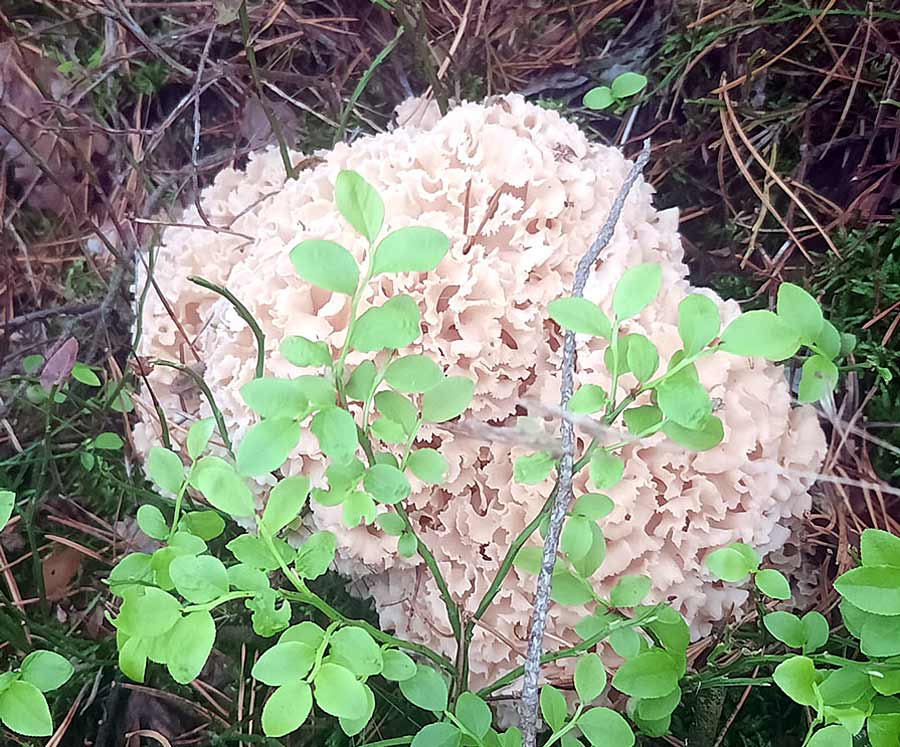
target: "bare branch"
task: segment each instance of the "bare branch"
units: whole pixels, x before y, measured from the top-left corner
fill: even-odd
[[[552,509],[544,548],[531,620],[520,710],[525,747],[536,747],[538,709],[538,690],[543,640],[550,599],[551,583],[562,528],[571,498],[574,461],[574,422],[564,417],[561,424],[562,455],[559,466],[558,491]],[[630,191],[650,157],[650,141],[645,139],[642,149],[613,204],[608,217],[597,237],[577,266],[572,295],[581,298],[591,271],[600,253],[610,242]],[[568,330],[565,335],[563,354],[561,392],[561,410],[566,411],[574,389],[575,351],[575,334]]]

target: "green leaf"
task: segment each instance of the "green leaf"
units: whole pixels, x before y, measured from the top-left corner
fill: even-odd
[[[263,524],[268,532],[273,535],[293,521],[298,517],[306,500],[310,486],[309,479],[305,476],[300,475],[285,478],[279,481],[271,491],[267,500],[262,519]]]
[[[638,380],[642,382],[648,381],[657,370],[659,363],[659,356],[656,347],[646,336],[631,333],[626,351],[626,360],[628,367]]]
[[[392,391],[382,391],[375,395],[375,403],[378,410],[383,416],[401,425],[405,434],[411,434],[416,427],[418,416],[415,406],[405,397]]]
[[[130,637],[119,646],[118,659],[119,668],[125,676],[137,682],[144,682],[150,644],[149,640],[138,637]]]
[[[446,378],[423,394],[422,409],[422,414],[424,421],[432,423],[441,423],[452,419],[460,415],[468,408],[474,393],[474,381],[464,376],[452,376]]]
[[[541,687],[539,698],[539,702],[541,714],[544,720],[550,727],[553,732],[558,731],[564,725],[568,715],[568,706],[565,697],[561,691],[549,684],[546,684]]]
[[[335,201],[339,211],[352,227],[372,244],[380,233],[384,219],[384,204],[377,192],[361,175],[354,171],[342,170],[337,177],[335,185]]]
[[[540,572],[543,554],[543,548],[536,546],[527,546],[521,548],[516,555],[514,559],[513,564],[516,569],[532,575],[536,575]]]
[[[127,591],[152,582],[154,573],[151,564],[151,555],[143,553],[132,553],[122,558],[111,571],[107,580],[111,592],[117,596],[124,596]]]
[[[118,434],[110,432],[105,432],[98,435],[93,441],[93,448],[101,450],[118,450],[122,448],[123,442],[121,438]]]
[[[778,317],[788,326],[798,332],[801,337],[810,342],[818,339],[824,324],[824,317],[817,301],[807,291],[796,285],[785,281],[779,286],[776,307]]]
[[[629,725],[621,715],[611,709],[603,707],[588,709],[578,719],[577,726],[588,741],[593,747],[603,747],[615,745],[617,747],[632,747],[635,743],[635,738]]]
[[[616,77],[612,83],[611,89],[614,97],[618,99],[623,99],[634,95],[642,91],[647,86],[648,80],[644,75],[629,71],[621,74]]]
[[[400,502],[409,496],[411,489],[408,481],[403,473],[397,468],[387,464],[376,464],[368,469],[364,478],[363,483],[366,490],[376,500],[385,504],[392,505]]]
[[[258,636],[269,637],[289,627],[291,615],[291,605],[286,599],[278,608],[276,593],[270,588],[262,589],[254,598],[245,600],[245,608],[252,610],[251,621],[253,630]]]
[[[262,714],[262,725],[264,733],[269,737],[276,738],[284,736],[298,729],[306,721],[312,708],[312,693],[309,684],[301,681],[285,685],[277,688],[265,703]]]
[[[399,555],[405,558],[409,558],[415,556],[418,551],[418,540],[414,534],[404,531],[400,536],[397,547]]]
[[[303,679],[311,670],[316,659],[317,650],[306,643],[298,641],[280,642],[263,653],[252,668],[251,674],[257,680],[269,686],[278,686],[291,684]]]
[[[862,698],[871,700],[875,693],[869,683],[869,676],[866,672],[850,667],[845,667],[828,672],[826,677],[818,686],[819,694],[822,698],[824,704],[828,706],[850,706],[856,704]]]
[[[240,388],[241,395],[248,407],[263,418],[293,418],[300,419],[306,416],[310,410],[310,404],[302,383],[295,379],[289,379],[269,377],[255,378]]]
[[[765,310],[756,310],[742,313],[728,325],[722,335],[721,349],[737,355],[766,358],[773,361],[780,361],[792,357],[800,347],[800,339],[799,332],[772,312]]]
[[[229,585],[227,572],[224,565],[215,557],[208,555],[184,555],[173,560],[169,568],[169,573],[175,587],[182,596],[189,601],[196,604],[203,604],[214,600],[228,592]]]
[[[627,269],[615,288],[613,299],[613,311],[618,319],[623,320],[636,316],[657,297],[662,284],[662,269],[659,263],[646,263]]]
[[[245,591],[258,592],[270,588],[269,579],[263,571],[243,563],[238,563],[227,568],[230,587],[240,591]]]
[[[74,379],[88,386],[97,387],[101,386],[101,380],[94,371],[88,366],[82,363],[77,362],[72,366],[71,374]]]
[[[43,692],[53,691],[67,682],[73,674],[74,669],[68,659],[54,652],[46,650],[37,650],[26,656],[21,665],[20,672],[21,679],[33,685]]]
[[[389,272],[430,272],[438,266],[450,248],[449,238],[442,232],[431,227],[408,226],[389,233],[378,245],[375,251],[373,261],[373,274]]]
[[[369,360],[365,360],[358,365],[353,371],[346,384],[344,393],[348,399],[356,401],[367,401],[372,394],[374,388],[377,375],[377,370],[373,362]]]
[[[851,733],[847,729],[840,725],[831,725],[820,729],[814,732],[806,747],[853,747],[853,738]]]
[[[616,654],[627,660],[635,657],[647,648],[645,639],[633,628],[613,630],[609,635],[609,642]]]
[[[408,436],[401,425],[385,417],[379,417],[371,423],[371,432],[379,439],[383,442],[389,444],[405,444]]]
[[[420,337],[420,312],[416,301],[408,295],[400,295],[391,298],[380,306],[370,308],[359,317],[351,334],[349,345],[352,349],[363,352],[373,352],[385,349],[399,349],[411,344]]]
[[[724,435],[724,428],[721,420],[715,416],[710,416],[696,429],[687,428],[671,421],[664,423],[662,430],[667,437],[680,445],[695,451],[705,451],[713,448],[723,441]]]
[[[407,461],[407,466],[414,475],[425,483],[435,485],[443,483],[446,479],[449,470],[449,466],[445,458],[437,451],[431,448],[421,448],[411,452]]]
[[[667,718],[681,702],[682,692],[680,688],[675,688],[672,692],[659,698],[641,699],[638,704],[637,715],[641,721],[656,721]]]
[[[405,393],[417,393],[426,391],[440,382],[443,377],[440,367],[431,359],[423,355],[409,355],[394,360],[387,368],[385,374],[385,380],[392,388]]]
[[[583,579],[564,569],[559,569],[554,572],[551,583],[551,599],[559,604],[566,606],[576,606],[585,604],[594,599],[593,591],[590,585]]]
[[[867,720],[866,727],[867,735],[871,747],[895,747],[900,741],[900,714],[872,714]]]
[[[333,561],[336,550],[336,538],[332,533],[324,530],[313,533],[303,544],[298,551],[296,562],[296,568],[302,578],[314,579],[325,573]]]
[[[273,571],[281,567],[279,560],[272,552],[267,544],[261,538],[248,534],[243,534],[228,542],[225,546],[239,562],[253,568],[269,571]],[[278,539],[273,543],[282,560],[287,564],[293,555],[293,550],[285,541]]]
[[[592,543],[590,549],[583,557],[575,559],[570,559],[572,566],[578,574],[584,578],[588,578],[596,572],[605,560],[606,554],[606,544],[602,531],[598,525],[594,523],[591,525],[592,537]]]
[[[685,428],[693,430],[702,427],[712,413],[712,403],[705,387],[687,376],[674,376],[662,382],[656,387],[658,407],[668,419]]]
[[[573,394],[568,403],[568,410],[573,413],[580,414],[589,414],[597,412],[604,408],[608,401],[607,393],[599,385],[587,384],[582,386]]]
[[[279,353],[291,364],[300,367],[330,367],[332,363],[331,349],[327,343],[319,341],[315,341],[305,337],[296,335],[286,337],[279,343]]]
[[[575,515],[567,519],[562,532],[560,548],[572,560],[577,560],[582,558],[590,551],[593,539],[592,527],[594,523],[582,516]]]
[[[607,684],[607,674],[601,658],[596,653],[586,653],[579,658],[574,677],[574,683],[577,694],[583,704],[587,704],[592,702],[601,695]]]
[[[602,490],[612,488],[620,482],[624,474],[625,462],[620,458],[601,449],[595,453],[591,459],[589,469],[590,477],[593,484],[597,489]]]
[[[798,389],[798,401],[806,403],[817,402],[831,394],[835,388],[839,375],[837,367],[828,359],[821,355],[814,355],[804,361],[801,371],[801,377]]]
[[[886,531],[868,528],[864,530],[860,539],[860,545],[861,561],[864,566],[889,566],[900,569],[900,538]]]
[[[318,650],[324,640],[325,635],[325,631],[322,627],[311,621],[304,621],[290,627],[281,634],[278,643],[283,643],[296,641],[305,644],[315,650]]]
[[[757,570],[759,562],[758,556],[752,555],[746,552],[747,546],[736,543],[729,546],[715,550],[706,557],[705,564],[710,571],[717,579],[732,583],[739,583],[745,581],[749,574]]]
[[[147,462],[147,471],[150,478],[161,490],[177,494],[184,481],[184,467],[178,455],[167,449],[160,447],[154,447],[150,450]]]
[[[861,610],[875,614],[886,615],[900,615],[900,575],[895,567],[885,565],[881,566],[863,566],[846,572],[835,580],[834,586],[842,597]]]
[[[399,536],[403,533],[405,526],[402,519],[395,513],[389,512],[379,514],[376,518],[376,523],[382,530],[386,534],[390,536]]]
[[[381,673],[384,665],[382,651],[369,633],[357,626],[348,625],[340,628],[333,634],[330,640],[330,655],[351,671],[358,677],[367,677]]]
[[[321,665],[314,679],[316,704],[328,714],[342,718],[354,719],[362,717],[367,709],[367,696],[363,686],[349,669],[334,663],[326,662]]]
[[[773,676],[776,683],[782,691],[798,704],[815,707],[817,703],[816,683],[817,679],[815,667],[812,660],[804,656],[794,656],[778,665],[774,671]]]
[[[679,676],[678,668],[670,655],[658,649],[652,649],[625,662],[614,675],[612,683],[617,690],[631,696],[641,698],[658,698],[668,694],[677,687]]]
[[[173,679],[180,684],[188,684],[199,676],[212,650],[216,635],[216,628],[212,616],[208,611],[203,610],[190,613],[181,618],[166,636],[166,666]]]
[[[776,611],[763,616],[763,622],[765,627],[775,638],[791,648],[802,648],[806,640],[806,631],[800,618],[791,613],[783,611]]]
[[[448,708],[448,689],[447,684],[439,672],[427,665],[418,664],[414,676],[400,682],[400,689],[405,698],[414,705],[422,709],[440,713]]]
[[[678,313],[678,325],[679,335],[682,341],[685,355],[692,356],[704,349],[718,335],[720,328],[720,316],[717,304],[706,296],[699,294],[690,294],[679,304]]]
[[[604,110],[616,103],[611,90],[608,86],[600,86],[591,89],[583,96],[583,105],[589,109],[598,110]]]
[[[207,447],[215,427],[215,420],[212,418],[206,418],[195,421],[190,427],[186,441],[187,450],[189,455],[192,460],[197,460]]]
[[[663,416],[660,410],[656,406],[650,405],[645,405],[637,407],[630,408],[624,411],[623,417],[627,427],[632,434],[638,436],[646,434],[650,434],[657,431],[662,424],[663,420]]]
[[[512,727],[499,736],[500,747],[522,747],[523,741],[521,730],[516,727]]]
[[[548,452],[541,451],[534,454],[521,456],[516,459],[514,465],[514,478],[516,482],[526,485],[538,485],[548,478],[557,461],[555,457]]]
[[[133,589],[126,594],[115,623],[117,629],[130,636],[140,636],[144,638],[153,638],[167,633],[181,617],[181,605],[175,597],[160,589],[150,586]]]
[[[578,297],[567,297],[554,300],[548,305],[548,312],[551,319],[564,329],[578,333],[588,334],[609,340],[612,335],[611,323],[605,314],[597,305],[586,299]]]
[[[0,490],[0,532],[6,526],[10,519],[15,505],[16,495],[14,492],[5,490]]]
[[[303,241],[290,252],[290,258],[295,270],[300,277],[317,287],[351,296],[355,293],[359,282],[359,269],[353,256],[342,246],[334,242],[316,239]]]
[[[573,515],[578,515],[583,516],[593,521],[596,521],[610,514],[615,509],[615,504],[609,496],[597,493],[588,493],[577,498],[572,507],[571,511]]]
[[[356,718],[347,718],[343,717],[339,718],[339,725],[346,736],[354,736],[363,731],[369,723],[374,713],[375,705],[375,701],[374,694],[368,685],[363,684],[363,688],[366,698],[366,710],[362,715]]]
[[[643,625],[644,629],[652,633],[655,638],[669,651],[682,658],[690,642],[690,632],[684,617],[677,611],[669,607],[662,607],[654,610],[656,618]],[[650,610],[648,608],[640,607],[635,609],[635,614],[641,614]]]
[[[382,676],[386,679],[399,682],[409,679],[415,676],[417,670],[415,662],[405,653],[396,649],[388,649],[383,652],[383,667]]]
[[[870,615],[863,624],[860,636],[860,650],[869,657],[878,658],[883,658],[900,655],[900,617],[889,617],[877,615]]]
[[[809,653],[817,651],[825,645],[829,639],[830,631],[829,625],[827,620],[822,614],[817,611],[810,611],[803,615],[801,620],[804,630],[804,636],[803,653]]]
[[[300,425],[289,417],[273,417],[262,421],[251,427],[244,437],[237,449],[236,464],[238,472],[241,476],[248,477],[264,475],[281,467],[299,443],[301,432]]]
[[[319,409],[334,406],[337,398],[336,390],[332,380],[321,376],[311,375],[302,375],[290,380],[295,384],[297,388],[308,400],[313,409]]]
[[[651,578],[641,575],[629,575],[620,578],[610,594],[610,601],[613,606],[622,608],[633,607],[641,603],[650,591],[651,585]]]
[[[375,520],[377,513],[376,505],[371,496],[364,492],[360,491],[353,491],[345,497],[342,503],[344,523],[350,528],[358,526],[362,522],[366,525],[370,524]]]
[[[169,526],[162,512],[155,506],[148,504],[144,504],[139,507],[137,511],[136,517],[138,525],[142,532],[153,539],[163,540],[167,538],[169,533]]]
[[[417,732],[412,741],[412,747],[457,747],[461,744],[462,738],[462,734],[457,727],[450,723],[446,722],[438,722],[427,725]]]
[[[352,415],[346,410],[336,407],[330,407],[319,412],[313,417],[309,428],[317,438],[322,452],[330,459],[339,464],[345,464],[351,461],[358,446],[358,434],[357,427]]]
[[[831,323],[826,320],[823,324],[822,329],[818,337],[813,341],[821,353],[833,361],[841,355],[842,342],[841,335],[835,327]]]
[[[464,692],[458,697],[455,708],[455,715],[462,725],[479,739],[483,739],[490,729],[492,721],[492,714],[488,705],[478,696],[470,692]]]
[[[0,694],[0,721],[9,729],[14,732],[25,736],[42,737],[51,735],[53,730],[52,720],[48,706],[45,698],[38,688],[27,682],[18,680],[11,683],[7,689]]]
[[[791,592],[789,583],[783,574],[774,569],[764,569],[755,574],[755,583],[757,587],[762,593],[771,598],[781,600],[786,600],[791,598]]]

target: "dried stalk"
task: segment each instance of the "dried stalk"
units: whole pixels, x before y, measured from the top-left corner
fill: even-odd
[[[574,424],[568,417],[561,420],[562,455],[559,466],[558,489],[551,511],[549,526],[545,542],[530,626],[520,711],[525,747],[536,747],[538,709],[538,687],[544,634],[550,599],[551,583],[562,528],[571,498],[574,460]],[[588,278],[600,253],[610,242],[630,191],[650,157],[650,141],[645,139],[642,149],[613,204],[606,221],[595,240],[577,266],[572,296],[581,297]],[[568,330],[565,335],[562,366],[561,409],[566,411],[574,388],[575,350],[575,334]]]

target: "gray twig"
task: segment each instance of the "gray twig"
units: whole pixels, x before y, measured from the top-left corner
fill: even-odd
[[[565,417],[561,422],[562,456],[560,460],[557,495],[553,505],[544,546],[531,620],[520,708],[525,747],[536,747],[539,676],[544,634],[550,599],[551,583],[562,528],[571,498],[574,461],[574,423]],[[630,191],[650,157],[650,141],[645,139],[642,149],[613,204],[608,217],[595,240],[577,265],[572,296],[581,297],[588,278],[600,253],[610,242]],[[566,410],[574,389],[575,351],[575,334],[567,330],[564,341],[561,390],[561,409]]]

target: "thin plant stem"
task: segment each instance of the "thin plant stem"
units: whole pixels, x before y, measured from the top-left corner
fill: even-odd
[[[561,421],[562,455],[559,468],[559,488],[552,506],[547,534],[545,540],[530,626],[520,711],[525,747],[536,747],[538,711],[538,690],[544,635],[550,600],[551,584],[562,528],[571,498],[574,469],[574,425],[568,417]],[[612,206],[608,217],[597,237],[577,265],[572,296],[580,297],[601,251],[609,244],[631,189],[640,176],[650,156],[650,143],[647,139],[639,156],[636,160]],[[561,410],[566,411],[574,389],[575,353],[575,333],[566,331],[563,352],[561,396]]]

